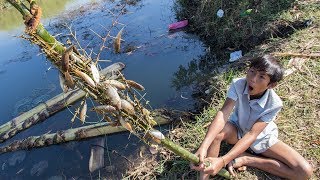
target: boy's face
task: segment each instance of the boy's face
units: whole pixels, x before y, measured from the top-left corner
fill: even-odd
[[[269,75],[267,75],[265,71],[259,71],[252,67],[247,71],[246,79],[248,86],[248,92],[250,96],[262,96],[264,93],[266,89],[273,88],[275,85],[275,83],[270,83],[270,79]]]

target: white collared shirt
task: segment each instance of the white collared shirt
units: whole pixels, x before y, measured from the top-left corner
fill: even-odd
[[[248,86],[245,78],[238,78],[233,80],[226,97],[233,99],[236,103],[235,107],[231,116],[230,115],[230,120],[238,126],[242,132],[240,133],[243,135],[250,131],[254,123],[258,120],[268,123],[267,127],[259,134],[258,138],[262,138],[271,132],[273,132],[274,128],[277,128],[276,124],[273,121],[275,120],[276,116],[281,109],[283,105],[281,100],[279,96],[275,93],[273,89],[267,89],[263,96],[259,99],[250,100],[250,96],[248,93]]]

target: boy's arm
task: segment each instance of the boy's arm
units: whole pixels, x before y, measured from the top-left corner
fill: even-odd
[[[245,134],[245,136],[239,140],[229,152],[222,157],[224,161],[225,164],[227,164],[234,159],[239,155],[248,149],[251,145],[256,139],[259,134],[264,130],[267,125],[267,123],[260,120],[258,120],[253,126],[249,132]]]
[[[235,105],[235,101],[230,98],[227,98],[223,106],[220,110],[216,115],[209,128],[204,140],[199,148],[198,152],[202,151],[204,152],[199,154],[200,161],[204,160],[202,159],[204,158],[200,156],[204,156],[203,153],[206,153],[213,140],[214,140],[216,136],[224,127]]]

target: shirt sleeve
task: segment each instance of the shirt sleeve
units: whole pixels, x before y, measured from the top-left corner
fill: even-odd
[[[234,79],[227,93],[227,97],[235,101],[239,98],[238,97],[236,90],[235,82]]]
[[[277,115],[280,111],[282,107],[281,106],[276,108],[275,108],[268,111],[263,115],[261,116],[260,120],[264,121],[264,122],[268,123],[272,121],[276,118]]]

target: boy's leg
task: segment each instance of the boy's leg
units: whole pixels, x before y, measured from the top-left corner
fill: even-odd
[[[207,157],[218,157],[221,143],[224,140],[228,142],[230,144],[234,144],[238,141],[237,134],[237,128],[232,124],[233,123],[227,122],[223,129],[216,137],[208,149],[207,153]],[[209,179],[209,175],[202,172],[200,172],[200,180]]]
[[[228,121],[223,129],[216,137],[213,141],[209,148],[208,147],[207,157],[218,157],[221,143],[223,140],[230,144],[236,144],[237,141],[238,143],[237,130],[236,126],[229,122]]]
[[[312,168],[310,164],[297,152],[292,148],[283,142],[279,141],[274,145],[267,150],[261,154],[265,157],[254,156],[254,155],[243,154],[243,156],[238,157],[234,167],[239,167],[245,165],[257,168],[275,175],[286,178],[291,179],[305,179],[309,178],[312,174]]]

